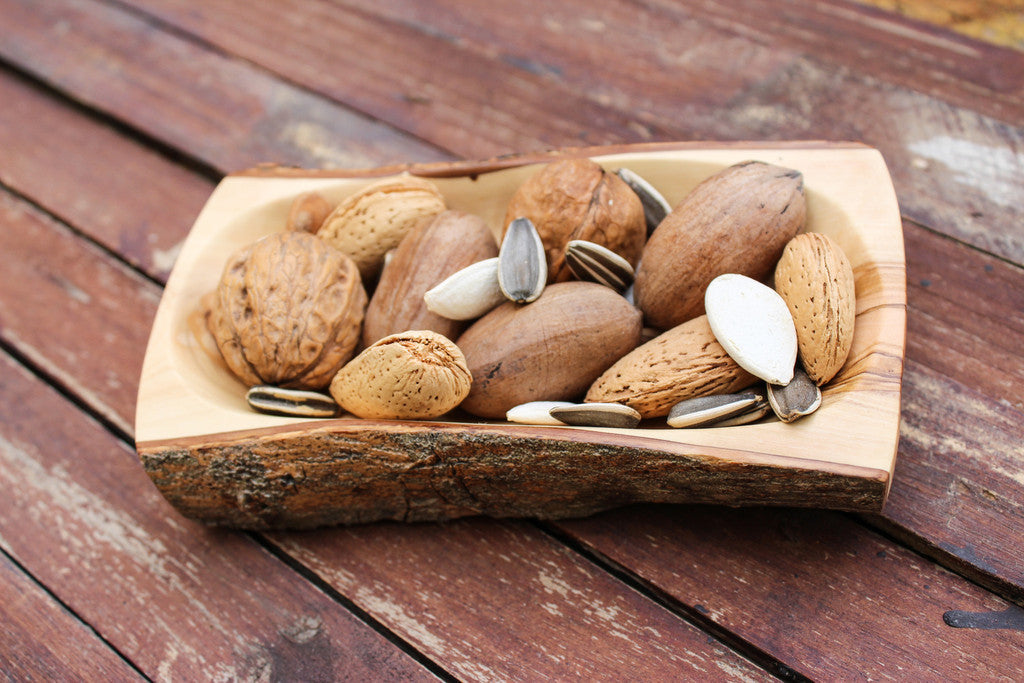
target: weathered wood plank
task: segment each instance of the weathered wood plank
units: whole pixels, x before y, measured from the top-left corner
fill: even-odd
[[[109,257],[105,258],[101,250],[78,239],[37,210],[6,193],[0,192],[0,275],[0,336],[13,347],[53,375],[56,381],[90,404],[98,413],[125,433],[131,433],[139,374],[148,336],[146,326],[152,322],[162,290]]]
[[[89,403],[97,402],[116,423],[129,425],[138,371],[157,287],[119,266],[99,250],[82,244],[67,231],[8,197],[0,206],[0,221],[12,221],[18,236],[0,243],[4,271],[9,259],[23,269],[13,273],[19,287],[0,297],[0,334],[78,393]],[[581,639],[561,644],[560,651],[531,663],[529,667],[555,675],[584,670],[582,662],[595,640],[603,642],[609,668],[614,664],[624,676],[634,647],[649,658],[652,672],[700,675],[724,667],[734,678],[760,677],[758,670],[719,643],[708,643],[703,633],[607,576],[602,578],[526,523],[514,526],[516,540],[482,541],[483,529],[462,537],[466,547],[452,550],[452,562],[462,566],[481,554],[485,544],[499,554],[517,544],[523,557],[567,575],[580,574],[600,586],[585,597],[567,595],[554,605],[580,628]],[[57,453],[75,454],[81,467],[104,479],[107,487],[123,488],[129,506],[144,511],[147,516],[134,524],[172,524],[184,534],[195,536],[202,549],[170,547],[171,542],[145,527],[124,532],[129,538],[108,538],[107,522],[113,517],[118,527],[130,524],[123,514],[102,510],[60,524],[75,527],[61,534],[96,540],[96,549],[78,547],[65,566],[96,562],[95,554],[138,542],[146,548],[145,556],[134,559],[164,573],[186,561],[175,559],[182,552],[198,556],[191,571],[203,573],[204,593],[190,587],[185,596],[197,610],[202,603],[209,610],[231,597],[223,585],[238,568],[229,558],[248,551],[244,537],[226,532],[209,531],[180,519],[152,487],[134,456],[112,447],[94,429],[85,434],[58,435]],[[0,475],[13,480],[33,477],[41,483],[9,503],[33,509],[54,505],[53,497],[66,488],[75,493],[64,505],[95,504],[100,492],[79,490],[88,483],[62,463],[39,465],[41,439],[31,440],[25,433],[5,475],[0,457]],[[537,631],[516,650],[506,641],[501,649],[493,649],[476,665],[515,676],[521,662],[533,656],[538,642],[550,643],[565,625],[558,613],[537,612],[508,637],[523,638],[530,624]],[[499,588],[524,581],[520,574],[500,572],[462,581],[457,591],[451,582],[429,573],[421,588],[444,598],[429,609],[459,602],[463,594],[500,595]],[[429,652],[444,666],[471,672],[458,644],[477,632],[479,616],[470,611],[446,615],[447,633],[438,633]],[[373,526],[351,532],[366,537],[347,552],[371,566],[381,553],[388,553],[394,539],[378,536]],[[125,326],[116,348],[93,354],[81,354],[82,340],[95,338],[116,321]],[[609,636],[606,620],[588,616],[606,602],[631,619],[615,632],[629,640]],[[39,320],[26,313],[41,310],[56,320],[68,320],[69,333],[48,338]],[[425,567],[436,563],[437,544],[421,541],[417,551],[410,548],[407,559]],[[378,599],[355,600],[360,607],[387,624],[393,605]],[[187,627],[184,604],[161,616],[166,629]],[[344,592],[370,596],[383,584],[357,576],[352,578],[356,588]],[[409,565],[394,565],[388,568],[385,585],[400,585],[408,574]],[[211,656],[208,650],[178,633],[181,648],[192,648],[192,662]],[[525,589],[536,593],[523,602],[535,605],[549,591],[538,578]],[[132,389],[125,396],[97,379],[104,372]],[[31,252],[35,244],[44,244],[57,253],[46,260]],[[45,415],[40,407],[25,417],[27,431]],[[144,303],[135,309],[103,304],[126,299]],[[67,585],[69,604],[88,588]],[[22,401],[12,388],[0,385],[6,400]],[[119,597],[103,592],[92,596],[98,605]],[[512,618],[501,605],[494,606],[496,619]],[[38,553],[54,552],[35,535]],[[22,560],[30,550],[19,546],[15,554]],[[47,284],[59,275],[68,285]],[[268,568],[251,569],[259,580]],[[407,527],[413,535],[422,534],[422,528]],[[414,642],[418,633],[400,632]],[[146,586],[129,586],[134,590],[156,590]],[[47,433],[47,451],[55,438]],[[116,462],[100,462],[101,458],[116,457]],[[681,648],[693,657],[675,654]],[[30,463],[22,453],[33,452]],[[24,421],[12,412],[11,421]],[[307,549],[316,555],[316,543]],[[305,584],[293,575],[289,581]],[[209,646],[216,657],[216,642]],[[158,593],[153,600],[167,600]],[[0,525],[0,538],[7,535]],[[273,585],[258,590],[275,590]]]
[[[1024,264],[1024,211],[1013,197],[1024,182],[1024,133],[1018,124],[1024,114],[1024,55],[957,37],[938,38],[912,29],[893,16],[877,27],[856,4],[796,2],[750,2],[637,5],[620,0],[590,3],[583,15],[574,4],[527,3],[471,7],[443,2],[361,2],[347,10],[309,0],[292,0],[259,9],[234,0],[205,3],[201,10],[184,1],[134,0],[133,4],[224,48],[463,156],[476,157],[554,146],[645,139],[752,139],[813,138],[858,139],[881,149],[890,165],[904,212],[918,221],[994,253]],[[295,17],[306,40],[289,41],[298,27],[279,18]],[[345,44],[349,49],[323,53],[316,45]],[[264,49],[270,35],[278,36],[279,50]],[[503,83],[501,92],[480,84]]]
[[[940,680],[952,677],[974,680],[1014,679],[1024,667],[1024,630],[987,631],[949,628],[942,620],[947,610],[998,612],[1013,608],[1008,603],[872,533],[838,513],[789,510],[724,510],[719,508],[643,506],[557,525],[592,550],[635,574],[709,620],[772,653],[797,672],[821,680],[873,679]]]
[[[0,643],[0,676],[12,681],[75,680],[136,681],[144,679],[113,650],[26,575],[5,555],[0,553]]]
[[[176,516],[149,483],[130,448],[3,354],[0,358],[0,392],[5,397],[4,419],[0,426],[0,480],[9,483],[0,502],[0,539],[6,550],[148,676],[161,679],[350,679],[431,680],[432,676],[408,656],[241,533],[212,531]]]
[[[0,146],[5,151],[0,171],[0,182],[42,206],[154,277],[166,279],[181,243],[213,187],[212,181],[126,138],[123,133],[86,116],[74,108],[57,104],[53,96],[5,71],[0,71]]]
[[[513,654],[487,649],[486,640],[479,640],[487,603],[476,604],[507,592],[525,581],[525,596],[517,603],[542,605],[550,601],[549,587],[535,570],[537,561],[558,569],[556,576],[581,576],[580,582],[606,583],[608,578],[570,557],[525,525],[471,520],[462,525],[424,526],[378,525],[277,537],[286,551],[308,564],[358,605],[457,673],[471,672],[469,661],[487,655],[486,665],[510,675],[517,660],[529,661],[531,667],[541,666],[522,650]],[[815,551],[815,543],[871,543],[901,559],[899,571],[876,579],[884,584],[878,589],[898,593],[919,562],[890,542],[879,540],[857,525],[848,524],[832,537],[816,526],[792,542],[794,554],[803,559],[803,571],[812,574],[827,573],[829,560]],[[632,624],[668,618],[620,587],[610,597],[603,588],[597,594],[588,592],[580,612],[569,612],[570,605],[555,603],[563,615],[576,614],[572,619],[560,619],[546,611],[533,613],[534,640],[548,646],[550,634],[586,618],[588,609],[597,614],[596,604],[631,605]],[[457,567],[474,566],[480,556],[500,559],[500,553],[513,558],[515,571],[494,574],[494,570],[457,573]],[[751,533],[746,542],[756,545],[758,525],[745,532],[758,513],[716,525],[725,534]],[[679,549],[683,556],[702,557],[721,555],[714,560],[721,563],[739,562],[732,547]],[[914,603],[902,602],[903,617],[924,622],[935,608],[931,602]],[[967,589],[964,581],[940,572],[934,580],[953,594]],[[801,664],[804,655],[781,647],[765,651],[788,664]],[[828,640],[843,638],[843,623],[834,621],[818,627]],[[764,606],[753,609],[737,598],[728,608],[754,617]],[[502,622],[515,618],[499,606],[489,618]],[[47,364],[61,365],[60,350],[50,348]],[[976,610],[976,602],[950,603],[949,608]],[[627,570],[644,576],[628,557],[620,562]],[[818,591],[816,599],[826,600],[827,588],[816,584],[807,587]],[[846,567],[856,580],[864,580],[855,563]],[[84,251],[83,257],[110,260],[106,254]],[[509,638],[523,636],[519,626],[509,628]],[[88,371],[79,366],[64,369],[71,375]],[[775,609],[790,611],[787,601],[778,601]],[[122,371],[123,382],[132,383],[135,376]],[[62,289],[52,289],[52,296],[71,296]],[[413,567],[430,567],[432,571],[419,573],[409,570]],[[974,252],[961,245],[954,245],[965,256]],[[448,571],[436,572],[442,562],[451,565]],[[465,602],[459,597],[469,594],[480,597]],[[648,532],[655,533],[660,523],[654,520]],[[580,585],[566,579],[572,590],[581,590]],[[136,462],[131,462],[132,472],[142,473]],[[138,319],[137,326],[145,332],[146,322]],[[956,401],[954,392],[948,392],[946,400]],[[607,655],[614,663],[622,653]],[[164,514],[175,517],[160,501]],[[658,659],[667,667],[673,663],[668,659]],[[561,666],[556,659],[549,660],[552,667]],[[471,603],[451,612],[463,602]],[[143,280],[144,288],[154,287]],[[659,592],[667,588],[657,583]]]
[[[157,28],[150,23],[105,3],[69,0],[41,4],[25,0],[5,0],[0,7],[0,21],[6,29],[0,55],[80,101],[220,170],[234,170],[265,161],[297,165],[363,167],[387,162],[436,160],[440,154],[434,147],[261,71],[252,65]]]
[[[477,519],[438,525],[402,525],[389,523],[295,534],[273,534],[272,539],[360,606],[380,615],[381,622],[460,677],[473,680],[592,679],[610,680],[757,679],[763,676],[729,650],[630,589],[527,524]]]

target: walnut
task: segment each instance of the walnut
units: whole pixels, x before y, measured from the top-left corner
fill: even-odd
[[[222,275],[208,320],[208,326],[226,363],[235,375],[249,385],[265,384],[298,389],[324,389],[335,374],[352,356],[358,342],[367,299],[356,265],[351,259],[313,235],[298,231],[270,235],[239,251],[230,258]]]
[[[565,250],[570,240],[585,240],[599,244],[620,255],[636,267],[646,238],[646,225],[642,203],[634,191],[620,178],[589,159],[569,159],[551,162],[524,182],[511,199],[507,209],[504,223],[506,227],[517,217],[527,217],[534,223],[544,244],[549,268],[548,282],[558,282],[571,279],[571,272],[565,261]]]

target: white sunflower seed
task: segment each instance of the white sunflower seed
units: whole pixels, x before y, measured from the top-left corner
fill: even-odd
[[[570,402],[560,401],[534,401],[517,405],[506,412],[506,421],[524,424],[543,425],[565,425],[565,423],[551,416],[550,412],[551,408],[571,406],[575,404]]]
[[[528,303],[537,299],[542,292],[547,280],[547,265],[543,243],[534,225],[528,218],[520,217],[512,221],[507,230],[500,249],[498,275],[499,286],[505,297],[518,303]]]
[[[453,320],[470,320],[481,316],[506,300],[498,284],[498,257],[493,257],[470,265],[456,272],[425,293],[423,298],[427,309],[437,314]]]

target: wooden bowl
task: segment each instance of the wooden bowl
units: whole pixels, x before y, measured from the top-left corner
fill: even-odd
[[[143,465],[164,496],[183,514],[206,522],[248,528],[298,528],[379,520],[435,520],[475,514],[548,518],[574,517],[633,502],[699,502],[735,505],[792,505],[866,511],[881,510],[891,482],[898,436],[906,306],[905,263],[900,215],[887,167],[878,151],[853,143],[675,143],[574,150],[472,163],[429,164],[356,171],[308,171],[267,167],[231,175],[218,186],[198,218],[172,272],[153,326],[140,382],[136,423],[137,448]],[[470,420],[423,422],[283,418],[256,413],[245,404],[245,387],[205,350],[192,332],[200,297],[214,288],[230,253],[260,237],[281,229],[293,197],[313,189],[336,201],[382,176],[405,172],[433,178],[452,208],[478,214],[498,232],[511,193],[542,163],[561,156],[589,156],[610,169],[626,166],[648,180],[675,206],[699,181],[732,164],[752,158],[801,170],[805,178],[809,230],[827,233],[842,247],[854,267],[857,301],[855,340],[846,366],[824,391],[822,408],[792,425],[774,421],[728,428],[674,429],[662,426],[627,429],[526,426]]]

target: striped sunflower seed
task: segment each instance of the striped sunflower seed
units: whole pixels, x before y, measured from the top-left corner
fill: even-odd
[[[511,222],[504,237],[499,253],[498,283],[502,293],[509,299],[518,303],[528,303],[537,299],[542,292],[547,280],[547,264],[543,243],[534,225],[528,218],[520,217]]]
[[[648,235],[653,232],[665,217],[671,212],[672,208],[665,198],[649,183],[634,172],[626,168],[619,168],[616,173],[637,195],[640,199],[644,212]]]
[[[609,287],[616,291],[624,291],[634,280],[634,270],[630,263],[624,258],[600,244],[583,240],[570,240],[567,245],[565,253],[566,261],[571,271],[581,280],[592,281]]]
[[[289,389],[266,385],[258,385],[249,389],[246,395],[247,403],[256,411],[269,414],[298,417],[321,418],[335,417],[339,412],[339,406],[331,397],[317,392]]]

